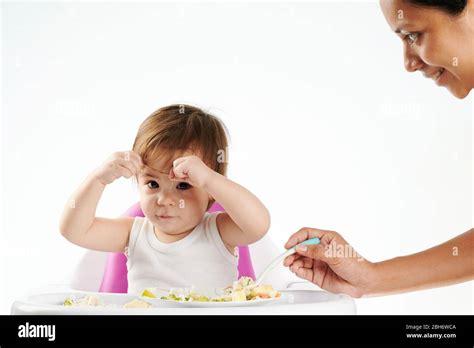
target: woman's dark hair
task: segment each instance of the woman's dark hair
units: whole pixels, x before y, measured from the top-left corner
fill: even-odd
[[[431,7],[436,8],[454,16],[461,14],[465,8],[468,0],[407,0],[407,2],[415,6],[427,7]]]

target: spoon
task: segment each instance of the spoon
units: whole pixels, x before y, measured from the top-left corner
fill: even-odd
[[[254,284],[254,286],[258,286],[263,280],[267,274],[285,258],[290,255],[296,253],[296,248],[302,245],[317,245],[321,242],[319,238],[311,238],[289,249],[277,257],[265,268],[263,272],[259,275]]]

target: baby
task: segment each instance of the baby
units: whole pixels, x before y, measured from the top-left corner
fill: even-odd
[[[225,127],[219,119],[195,107],[187,105],[171,105],[159,109],[147,118],[139,128],[132,151],[117,152],[91,173],[75,192],[63,212],[60,224],[61,234],[71,242],[84,248],[112,252],[126,252],[127,258],[129,293],[141,293],[146,286],[162,288],[195,286],[204,289],[225,287],[237,279],[237,259],[234,252],[235,247],[251,244],[262,238],[269,230],[270,218],[268,210],[251,192],[226,177],[227,162],[226,151],[228,145]],[[94,216],[97,206],[105,187],[121,177],[136,178],[138,186],[141,206],[145,217],[126,217],[111,219]],[[212,213],[206,212],[216,200],[226,212]]]

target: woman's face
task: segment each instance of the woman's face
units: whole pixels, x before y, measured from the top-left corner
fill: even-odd
[[[410,72],[421,71],[425,77],[433,79],[437,85],[446,87],[457,98],[465,98],[474,86],[474,9],[473,0],[469,0],[464,12],[457,16],[452,16],[439,9],[424,7],[413,6],[405,0],[381,0],[380,2],[383,13],[390,27],[403,40],[405,69]]]

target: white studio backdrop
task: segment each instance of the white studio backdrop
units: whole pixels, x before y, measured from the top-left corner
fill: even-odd
[[[94,3],[2,3],[2,221],[0,237],[0,314],[8,314],[13,300],[42,286],[68,283],[71,272],[85,250],[67,242],[58,231],[59,218],[66,200],[83,178],[113,152],[130,149],[140,123],[156,108],[179,101],[200,106],[222,118],[231,132],[229,177],[250,189],[266,204],[272,215],[271,237],[282,247],[290,234],[305,226],[337,230],[367,259],[376,261],[420,251],[454,237],[472,227],[472,96],[460,101],[419,74],[408,74],[403,67],[401,41],[392,33],[385,22],[377,2],[324,2],[310,3]],[[359,314],[473,314],[472,282],[449,287],[387,297],[356,300]],[[139,199],[131,181],[122,179],[107,188],[97,210],[100,216],[115,217]]]

